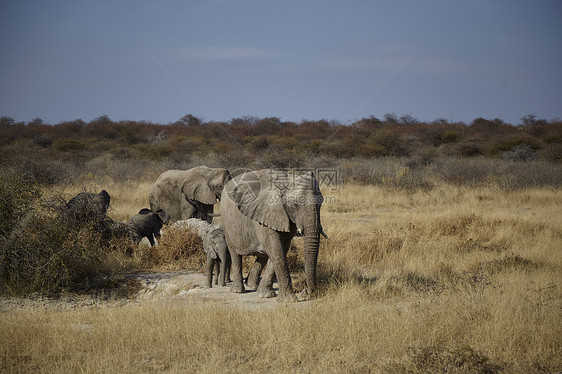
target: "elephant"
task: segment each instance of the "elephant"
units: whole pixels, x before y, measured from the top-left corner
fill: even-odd
[[[230,291],[238,293],[246,292],[242,280],[241,257],[247,255],[256,255],[258,259],[249,276],[256,273],[255,268],[267,261],[266,271],[256,291],[259,297],[274,297],[273,283],[276,277],[279,284],[278,301],[298,301],[293,290],[286,257],[292,239],[299,229],[303,234],[306,283],[305,295],[312,295],[316,289],[316,272],[320,235],[324,235],[320,219],[320,211],[323,198],[316,178],[312,172],[302,173],[295,171],[282,171],[266,169],[238,175],[226,184],[222,194],[220,212],[226,240],[231,255],[233,284]]]
[[[206,255],[207,285],[210,289],[212,286],[212,281],[213,271],[216,266],[217,274],[215,284],[219,284],[219,280],[221,286],[225,286],[226,282],[230,280],[230,254],[226,242],[223,229],[220,225],[212,224],[197,218],[190,218],[192,219],[177,221],[171,227],[177,227],[186,228],[197,233],[197,234],[203,241],[203,248]]]
[[[68,213],[72,215],[77,221],[86,222],[95,219],[103,219],[105,216],[111,200],[110,196],[104,189],[98,194],[85,192],[81,192],[67,202]]]
[[[167,214],[164,210],[160,209],[154,212],[150,209],[144,208],[139,211],[139,213],[130,218],[126,225],[130,236],[138,244],[146,236],[151,246],[155,246],[155,238],[160,238],[160,230],[165,222],[166,223],[168,218]]]
[[[212,285],[213,271],[215,267],[217,268],[215,284],[225,287],[226,281],[230,281],[231,257],[227,246],[223,229],[219,227],[207,233],[203,240],[203,247],[206,254],[207,286],[211,289]]]
[[[161,174],[151,189],[149,195],[150,209],[154,211],[161,209],[166,211],[171,222],[193,218],[197,218],[212,223],[214,203],[220,198],[223,187],[231,178],[229,171],[222,168],[210,168],[206,166],[199,166],[188,170],[169,170]]]

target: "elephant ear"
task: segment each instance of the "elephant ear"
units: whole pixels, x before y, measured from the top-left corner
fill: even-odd
[[[217,198],[214,192],[206,179],[202,176],[195,176],[197,177],[192,177],[185,181],[182,187],[182,192],[188,199],[195,200],[204,204],[211,205],[215,204]]]
[[[213,243],[212,239],[207,236],[203,239],[203,245],[204,251],[209,257],[213,259],[217,259],[218,257],[217,253],[214,247],[214,243]]]
[[[233,183],[236,186],[228,191],[228,195],[236,204],[240,212],[249,218],[277,231],[290,232],[290,220],[283,202],[283,194],[276,184],[276,172],[272,170],[261,170],[254,172],[248,172],[235,178]]]
[[[158,209],[156,212],[157,216],[158,216],[162,223],[167,223],[168,219],[168,216],[165,210],[161,209]]]
[[[110,204],[110,200],[111,200],[110,196],[106,190],[102,190],[98,195],[100,196],[106,209]]]

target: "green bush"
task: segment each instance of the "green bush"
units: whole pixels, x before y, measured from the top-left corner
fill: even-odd
[[[452,143],[455,144],[447,148],[447,152],[452,156],[465,157],[474,157],[479,156],[484,154],[484,147],[480,142],[476,141],[470,141],[466,142],[458,143]]]
[[[540,148],[537,141],[531,138],[509,138],[497,142],[492,146],[490,150],[490,154],[495,155],[503,155],[504,152],[508,152],[517,147],[525,146],[533,150],[537,150]]]
[[[405,138],[403,134],[395,130],[379,130],[381,131],[374,132],[370,139],[375,143],[387,150],[385,155],[401,157],[402,156],[408,156],[410,152],[406,143]]]
[[[83,150],[85,148],[85,144],[77,140],[64,138],[61,138],[54,141],[52,146],[54,150],[64,152],[70,152]]]
[[[136,147],[141,157],[152,160],[157,160],[165,158],[170,156],[173,151],[171,147],[165,144],[152,145],[144,144],[140,144]]]
[[[378,144],[370,143],[365,143],[357,146],[355,149],[356,154],[362,157],[370,158],[381,157],[387,155],[388,151],[384,146]]]
[[[457,132],[451,131],[443,131],[440,135],[441,144],[442,143],[452,143],[457,142],[460,140],[460,136]]]

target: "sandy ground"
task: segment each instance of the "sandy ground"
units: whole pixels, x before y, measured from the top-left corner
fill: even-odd
[[[206,287],[206,276],[201,273],[185,270],[171,272],[137,273],[131,274],[125,277],[118,288],[120,296],[103,297],[91,295],[65,295],[55,298],[51,298],[38,295],[32,295],[22,298],[0,298],[0,312],[5,312],[26,309],[45,309],[64,310],[85,307],[93,307],[108,304],[118,306],[155,300],[165,302],[186,302],[207,301],[225,305],[225,306],[248,310],[263,308],[274,308],[283,304],[276,301],[276,298],[259,298],[254,291],[248,291],[243,294],[230,293],[230,283],[223,287],[213,285],[212,289]],[[308,305],[313,301],[300,301],[292,305],[299,306]],[[277,283],[273,287],[277,292]]]

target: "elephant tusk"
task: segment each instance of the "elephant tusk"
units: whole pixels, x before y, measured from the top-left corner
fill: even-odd
[[[221,215],[217,213],[208,213],[207,216],[210,217],[220,217]]]

